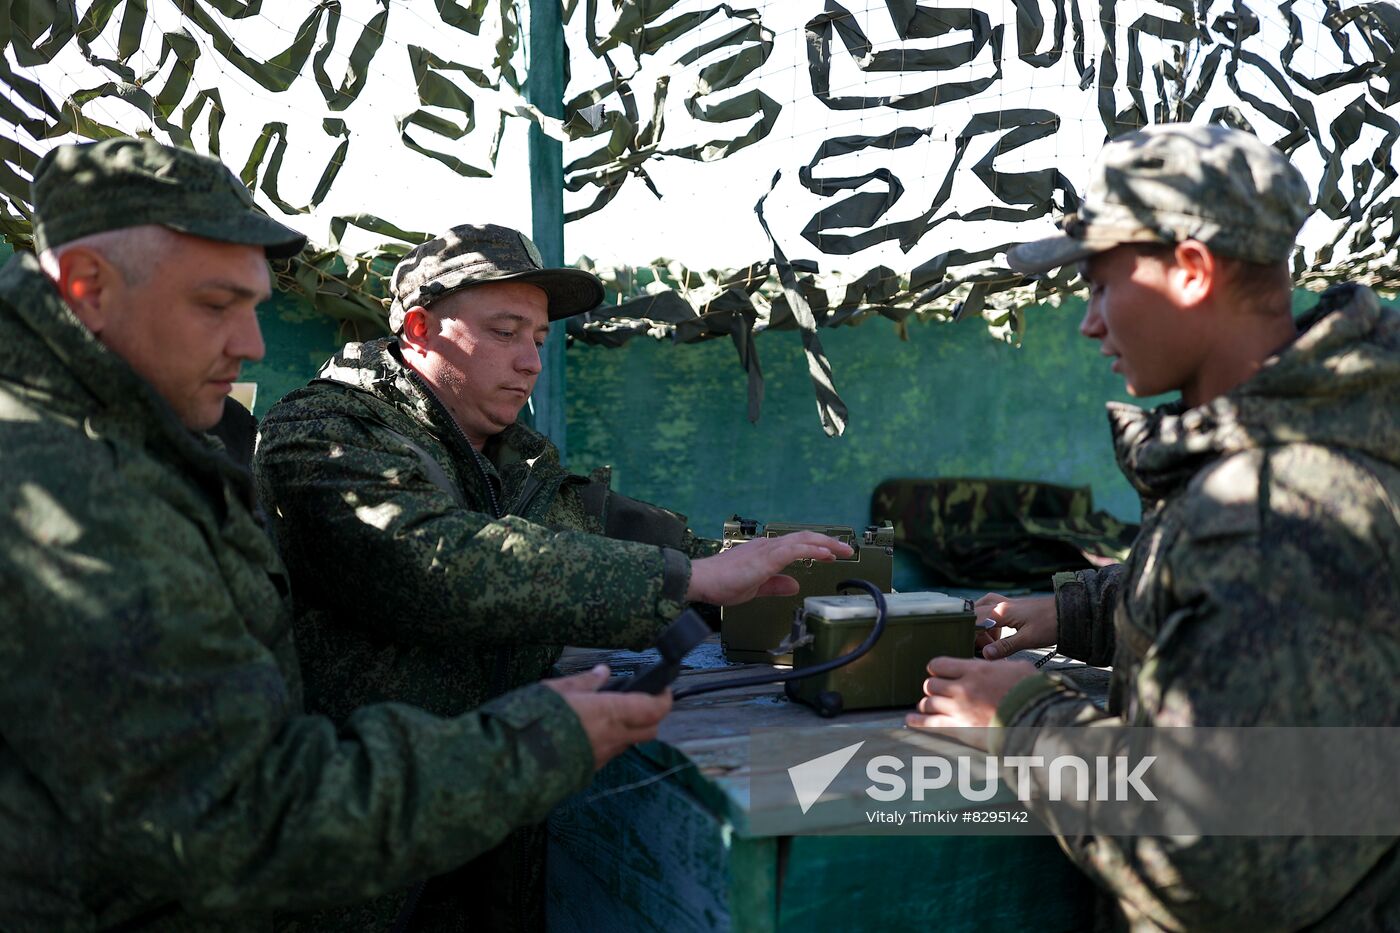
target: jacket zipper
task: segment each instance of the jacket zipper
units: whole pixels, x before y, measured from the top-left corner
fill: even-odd
[[[417,372],[409,368],[408,372],[413,381],[436,408],[439,414],[451,428],[462,447],[469,451],[474,466],[483,482],[491,508],[492,517],[498,519],[505,517],[488,469],[480,452],[473,446],[445,406]]]
[[[504,517],[500,502],[483,457],[470,442],[446,407],[417,372],[409,368],[411,378],[449,424],[460,442],[470,453],[472,461],[485,486],[494,518],[498,520]],[[503,695],[509,687],[509,675],[519,653],[513,646],[502,646],[496,650],[496,657],[491,676],[490,699]]]

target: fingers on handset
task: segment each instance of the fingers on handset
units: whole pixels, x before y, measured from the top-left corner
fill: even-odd
[[[616,697],[619,702],[616,711],[618,719],[626,728],[636,730],[653,730],[670,711],[672,704],[672,694],[667,690],[661,694],[656,696],[645,694],[620,694]]]
[[[672,698],[669,690],[658,696],[643,694],[609,694],[577,695],[570,698],[570,704],[583,723],[595,752],[595,763],[599,766],[634,744],[654,739],[657,735],[660,722],[671,709]]]

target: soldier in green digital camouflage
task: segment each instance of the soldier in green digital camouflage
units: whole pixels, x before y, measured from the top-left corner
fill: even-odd
[[[1034,274],[1077,261],[1092,290],[1080,332],[1097,341],[1134,396],[1179,391],[1182,398],[1151,411],[1111,403],[1109,414],[1119,464],[1143,500],[1143,528],[1125,564],[1056,575],[1054,596],[1010,601],[992,594],[977,603],[981,613],[1016,631],[983,650],[998,659],[1017,649],[1057,644],[1060,653],[1114,669],[1107,711],[1098,709],[1066,679],[1020,662],[934,658],[914,726],[1037,726],[1108,723],[1142,726],[1396,726],[1400,722],[1400,317],[1363,286],[1334,286],[1295,324],[1287,259],[1310,206],[1306,182],[1279,152],[1247,133],[1218,127],[1164,124],[1110,142],[1097,165],[1080,214],[1064,225],[1064,235],[1014,248],[1008,258],[1016,270]],[[1400,930],[1400,848],[1391,838],[1201,838],[1082,837],[1061,839],[1064,848],[1112,897],[1109,916],[1140,930]],[[991,731],[993,752],[1027,756],[1032,730]]]
[[[791,560],[850,555],[849,547],[812,532],[759,540],[716,554],[718,542],[695,537],[681,516],[613,493],[603,478],[571,475],[548,440],[516,420],[541,372],[540,350],[551,321],[588,311],[604,299],[600,281],[579,269],[546,269],[528,238],[506,227],[462,225],[412,250],[393,272],[392,337],[346,345],[313,380],[275,405],[262,422],[255,464],[259,493],[295,583],[299,637],[310,707],[339,720],[364,703],[398,699],[449,716],[546,674],[563,645],[644,648],[690,600],[729,605],[762,593],[792,592],[796,581],[774,575]],[[506,846],[428,886],[417,906],[416,929],[536,929],[543,925],[543,826],[519,831]],[[300,919],[305,928],[338,929],[356,920],[341,912]],[[379,916],[394,917],[406,896],[383,900]]]
[[[669,698],[597,693],[606,671],[523,688],[463,714],[445,718],[399,703],[362,708],[339,721],[303,714],[286,574],[250,510],[252,481],[204,431],[216,423],[241,363],[264,353],[254,308],[269,292],[267,257],[296,254],[304,238],[256,211],[243,186],[217,161],[145,140],[117,139],[54,149],[33,172],[37,256],[17,254],[0,273],[0,619],[0,927],[7,931],[270,930],[273,913],[361,901],[463,864],[587,784],[596,766],[634,741],[653,736]]]

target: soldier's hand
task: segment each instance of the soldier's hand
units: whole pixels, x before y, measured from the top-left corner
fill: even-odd
[[[1030,648],[1048,647],[1056,644],[1058,637],[1055,597],[1051,595],[1009,599],[998,594],[990,593],[977,600],[974,607],[978,619],[992,619],[1000,626],[1014,630],[1000,638],[993,636],[994,629],[985,633],[979,631],[977,645],[982,648],[982,657],[991,660],[1006,658],[1014,652]]]
[[[934,657],[927,666],[929,675],[924,684],[924,695],[917,707],[917,712],[906,715],[906,724],[910,727],[932,729],[963,729],[990,725],[1000,702],[1018,682],[1037,673],[1034,665],[1023,662],[1006,662],[995,664],[977,659]],[[958,735],[961,741],[974,740],[975,732]]]
[[[594,752],[595,770],[633,744],[655,738],[660,722],[671,709],[672,699],[669,689],[656,697],[643,693],[597,692],[608,679],[608,667],[601,664],[584,673],[542,682],[560,694],[579,718]]]
[[[796,580],[779,572],[790,563],[801,560],[827,561],[852,556],[853,548],[835,539],[815,532],[798,532],[778,537],[752,539],[713,556],[693,561],[687,601],[706,602],[723,606],[739,604],[758,596],[793,595],[800,590]]]

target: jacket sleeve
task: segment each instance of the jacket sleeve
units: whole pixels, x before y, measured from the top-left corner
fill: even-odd
[[[274,651],[293,666],[285,609],[262,567],[232,587],[229,562],[247,564],[166,501],[133,493],[131,484],[113,483],[111,463],[53,470],[41,481],[8,486],[0,517],[1,612],[8,634],[0,642],[0,720],[5,721],[4,744],[77,833],[82,848],[97,852],[99,875],[199,914],[316,907],[365,898],[455,867],[497,844],[514,827],[538,821],[562,798],[586,785],[592,772],[593,755],[578,719],[555,692],[541,685],[518,690],[461,717],[445,720],[399,704],[367,707],[339,731],[325,718],[305,716]],[[249,628],[271,628],[260,639]]]
[[[1113,614],[1124,569],[1120,563],[1101,568],[1059,573],[1053,576],[1058,628],[1057,652],[1095,666],[1104,666],[1112,663],[1115,646]]]
[[[1326,469],[1275,462],[1257,472],[1275,477],[1265,497],[1233,496],[1230,485],[1214,490],[1208,480],[1182,534],[1163,557],[1155,578],[1161,588],[1161,626],[1155,637],[1155,662],[1143,666],[1129,689],[1135,714],[1132,723],[1160,726],[1313,726],[1388,725],[1400,720],[1400,634],[1393,621],[1400,601],[1400,540],[1387,495],[1373,476],[1333,461]],[[1377,837],[1205,837],[1073,837],[1060,839],[1070,856],[1121,900],[1166,930],[1301,929],[1329,913],[1380,861],[1395,840]],[[1128,723],[1103,713],[1063,680],[1038,675],[1020,684],[998,709],[998,722],[1016,726],[1120,726]],[[1004,729],[1004,755],[1031,754],[1034,730]]]
[[[382,626],[397,641],[424,644],[501,643],[641,648],[647,646],[680,610],[689,581],[690,561],[681,551],[569,530],[555,530],[517,516],[498,518],[464,508],[426,476],[418,457],[384,437],[361,418],[333,413],[310,417],[280,417],[274,412],[262,425],[255,465],[260,497],[271,518],[300,599],[335,612],[341,622],[371,631]]]

